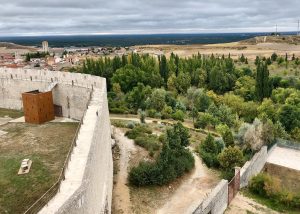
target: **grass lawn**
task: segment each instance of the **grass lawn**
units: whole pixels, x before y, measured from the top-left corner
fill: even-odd
[[[248,197],[253,199],[257,202],[270,208],[281,213],[298,214],[300,213],[300,209],[289,208],[285,205],[281,203],[279,203],[271,199],[267,198],[251,193],[248,189],[244,189],[241,193]]]
[[[1,108],[0,109],[0,117],[4,117],[7,116],[11,118],[16,118],[21,117],[23,116],[23,112],[18,110],[5,109]]]
[[[53,185],[57,180],[64,162],[71,143],[78,125],[77,123],[48,123],[41,125],[34,125],[23,123],[8,123],[8,124],[0,126],[0,130],[6,131],[8,133],[0,137],[0,213],[11,213],[15,214],[22,213],[29,207]],[[17,175],[21,161],[27,157],[33,161],[29,174],[23,175]]]

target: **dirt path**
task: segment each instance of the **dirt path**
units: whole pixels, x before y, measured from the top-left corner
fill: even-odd
[[[197,207],[201,202],[206,195],[218,182],[218,176],[214,172],[210,170],[203,164],[201,159],[196,155],[194,155],[195,159],[195,169],[188,180],[181,184],[181,186],[176,190],[174,194],[167,202],[167,203],[158,210],[157,211],[158,214],[166,214],[166,213],[170,214],[181,213],[181,214],[188,213],[192,213]]]
[[[113,120],[120,120],[140,122],[140,120],[137,115],[126,115],[110,114],[110,119]],[[174,124],[178,122],[170,119],[163,120],[154,118],[148,118],[148,116],[145,120],[146,123],[153,123],[154,121],[160,123],[164,123],[164,122],[172,124]],[[192,129],[190,128],[194,128],[193,122],[190,120],[186,119],[182,124],[187,128]],[[213,132],[211,131],[210,131],[211,133]]]
[[[198,156],[194,154],[195,160],[195,169],[188,177],[175,191],[171,196],[166,198],[166,202],[161,206],[151,211],[151,213],[165,214],[166,213],[170,214],[174,213],[192,213],[211,190],[216,186],[219,181],[218,175],[214,172],[206,167]],[[116,139],[120,148],[120,170],[115,181],[116,183],[114,193],[115,207],[118,213],[131,213],[130,210],[131,205],[129,187],[126,185],[127,181],[127,174],[128,162],[130,158],[130,154],[137,152],[133,141],[126,138],[120,129],[116,129]],[[110,119],[139,121],[139,119],[133,116],[114,115],[110,115]],[[147,117],[146,122],[150,123],[154,121]],[[183,124],[188,128],[191,124]],[[160,122],[162,120],[155,120]]]
[[[7,124],[8,122],[12,120],[12,118],[6,117],[0,117],[0,126],[3,125]]]
[[[120,150],[119,166],[119,170],[115,181],[116,183],[113,192],[115,213],[125,213],[123,214],[131,213],[131,208],[130,193],[129,188],[127,185],[128,169],[131,153],[135,151],[135,146],[133,141],[124,136],[124,132],[121,129],[117,128],[115,130],[115,138]]]
[[[245,196],[240,193],[238,193],[228,208],[225,212],[225,214],[247,214],[251,213],[260,214],[279,214],[279,213],[268,208],[267,207],[256,202],[252,199]]]

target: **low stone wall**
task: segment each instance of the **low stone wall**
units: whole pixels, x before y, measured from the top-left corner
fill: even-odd
[[[234,196],[234,192],[229,201],[229,185],[227,180],[222,180],[212,191],[208,196],[198,207],[192,214],[219,214],[223,213]],[[267,146],[263,146],[260,151],[256,153],[250,161],[246,162],[244,166],[240,170],[239,172],[236,172],[236,179],[240,180],[233,183],[237,185],[237,187],[230,187],[233,188],[237,188],[236,191],[240,188],[247,186],[250,179],[262,171],[267,160],[268,155]]]
[[[246,187],[251,178],[261,172],[267,160],[268,154],[267,147],[265,146],[263,147],[262,147],[260,151],[256,153],[250,161],[247,161],[241,169],[240,172],[241,179],[240,180],[240,188]]]
[[[198,207],[193,213],[194,214],[209,214],[207,213],[214,214],[221,214],[226,210],[228,203],[228,181],[226,180],[222,180],[212,191],[208,196]]]

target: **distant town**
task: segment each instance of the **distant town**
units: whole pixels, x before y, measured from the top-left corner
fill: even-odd
[[[87,58],[95,58],[103,56],[118,56],[126,55],[133,52],[137,52],[137,50],[131,47],[90,47],[78,48],[74,47],[62,48],[50,48],[48,41],[42,41],[42,47],[38,48],[33,47],[21,46],[9,43],[2,43],[3,52],[1,49],[1,42],[0,45],[0,67],[16,68],[35,69],[60,70],[68,69],[75,66],[81,65],[83,61]]]

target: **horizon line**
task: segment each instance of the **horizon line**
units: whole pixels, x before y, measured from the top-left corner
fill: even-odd
[[[149,35],[190,35],[209,34],[258,34],[266,34],[275,33],[277,32],[271,31],[252,31],[254,32],[243,31],[237,32],[239,31],[235,32],[190,32],[186,33],[182,32],[174,33],[175,32],[169,33],[171,32],[161,33],[82,33],[84,34],[77,33],[69,33],[49,34],[34,34],[36,35],[30,34],[10,35],[0,36],[0,38],[17,37],[46,37],[65,36],[130,36]],[[279,31],[278,33],[297,33],[297,31]]]

